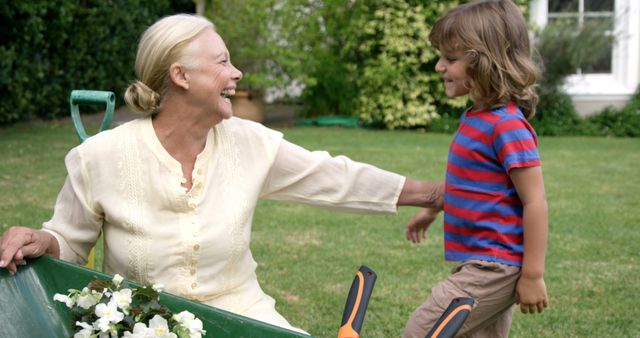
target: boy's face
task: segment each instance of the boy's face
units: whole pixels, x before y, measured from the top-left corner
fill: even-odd
[[[454,52],[440,50],[441,55],[434,69],[439,73],[440,73],[444,81],[445,88],[445,92],[448,97],[457,97],[466,95],[470,92],[471,84],[470,79],[467,73],[468,64],[462,52]]]

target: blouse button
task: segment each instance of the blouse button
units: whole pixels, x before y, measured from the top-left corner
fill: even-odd
[[[197,269],[194,268],[190,269],[190,273],[191,275],[195,275],[196,274],[196,270]]]
[[[202,169],[200,168],[198,168],[196,172],[198,175],[202,175]]]
[[[194,259],[191,260],[191,265],[194,266],[197,264],[198,260],[194,258]]]
[[[192,289],[196,289],[197,285],[197,283],[192,283],[191,286]]]
[[[200,247],[200,246],[199,244],[195,244],[193,247],[194,251],[198,251]]]

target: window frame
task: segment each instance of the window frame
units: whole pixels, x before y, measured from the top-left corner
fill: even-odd
[[[593,98],[597,96],[607,99],[623,96],[627,97],[633,94],[638,84],[640,76],[640,26],[638,18],[640,14],[640,0],[614,0],[613,29],[617,37],[612,50],[611,73],[577,74],[571,75],[566,79],[564,87],[567,93],[575,97],[586,96]],[[548,0],[531,0],[531,19],[537,27],[543,28],[548,23]]]

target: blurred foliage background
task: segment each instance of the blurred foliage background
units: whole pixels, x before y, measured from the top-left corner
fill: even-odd
[[[0,1],[0,8],[0,63],[0,125],[35,118],[50,119],[69,115],[69,94],[72,89],[93,89],[110,90],[122,96],[127,85],[134,79],[133,69],[136,47],[140,34],[147,26],[158,18],[169,13],[194,10],[194,3],[190,0],[64,0],[55,1],[38,0],[34,1]]]
[[[431,26],[445,11],[467,1],[461,0],[388,0],[366,1],[340,0],[204,0],[203,14],[213,21],[228,47],[233,62],[246,75],[238,86],[261,95],[266,94],[280,102],[296,104],[298,117],[316,117],[326,115],[354,116],[367,127],[391,129],[416,129],[438,132],[454,132],[457,126],[457,120],[468,104],[466,98],[448,99],[444,93],[443,83],[434,69],[438,55],[427,39]],[[162,16],[180,12],[196,12],[193,0],[62,0],[54,2],[38,0],[0,2],[0,21],[11,23],[0,26],[0,126],[36,118],[49,119],[68,116],[68,96],[72,89],[90,89],[111,90],[118,95],[120,104],[126,86],[134,79],[133,66],[138,38],[147,26]],[[623,109],[608,108],[594,117],[582,118],[577,115],[570,98],[561,89],[562,80],[577,68],[587,66],[602,43],[611,43],[615,37],[603,36],[601,28],[588,26],[578,31],[557,25],[550,25],[542,31],[532,28],[535,43],[540,51],[538,60],[545,71],[541,82],[538,115],[532,122],[540,135],[593,135],[640,136],[640,115],[633,100]],[[530,0],[514,0],[527,15]]]

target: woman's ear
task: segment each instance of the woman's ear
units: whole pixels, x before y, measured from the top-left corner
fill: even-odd
[[[169,69],[169,73],[171,81],[177,86],[185,90],[189,90],[189,76],[187,73],[185,68],[181,65],[177,63],[173,63]]]

